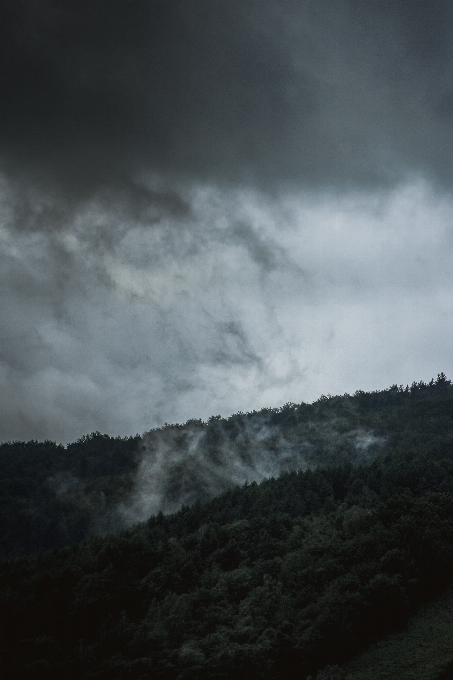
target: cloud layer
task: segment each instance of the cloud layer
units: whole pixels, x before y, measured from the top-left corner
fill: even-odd
[[[435,376],[441,369],[451,374],[451,266],[453,98],[451,34],[452,3],[360,2],[175,1],[7,2],[0,9],[0,172],[1,398],[0,439],[50,438],[65,442],[99,429],[114,435],[142,432],[160,424],[317,398],[320,394],[369,389]]]
[[[0,116],[0,143],[6,167],[23,177],[66,189],[74,198],[102,187],[115,187],[145,171],[189,180],[263,183],[268,188],[284,182],[353,187],[391,182],[408,171],[425,171],[440,181],[451,184],[451,133],[453,106],[451,31],[452,3],[394,2],[348,0],[331,2],[299,1],[176,0],[138,0],[130,4],[118,0],[21,2],[6,0],[1,11],[2,106]]]

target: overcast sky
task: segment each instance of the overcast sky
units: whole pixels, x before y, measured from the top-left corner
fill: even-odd
[[[3,0],[0,9],[0,380],[0,440],[48,438],[66,443],[95,430],[114,435],[138,434],[162,424],[317,399],[322,394],[371,390],[433,377],[442,370],[453,378],[453,2],[444,0]]]

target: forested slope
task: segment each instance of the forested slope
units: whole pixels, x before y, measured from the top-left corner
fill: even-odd
[[[160,513],[129,530],[105,537],[94,536],[78,545],[1,565],[0,578],[3,615],[3,667],[6,677],[34,678],[175,679],[241,678],[279,680],[314,676],[327,665],[345,664],[372,641],[402,626],[418,606],[439,594],[453,579],[453,389],[443,375],[435,383],[371,394],[357,393],[354,397],[326,398],[309,407],[320,421],[340,419],[346,408],[362,426],[373,427],[374,436],[385,438],[385,449],[362,464],[344,458],[301,471],[286,472],[275,478],[245,485],[167,516]],[[278,415],[283,419],[298,418],[298,407],[291,406]]]
[[[50,442],[11,442],[0,445],[0,557],[34,553],[79,542],[91,533],[102,531],[106,516],[110,518],[111,510],[133,489],[133,479],[138,463],[137,445],[139,437],[124,439],[94,433],[66,447]],[[112,529],[116,526],[111,522],[108,528]]]
[[[212,417],[208,422],[190,421],[183,425],[169,425],[138,436],[122,439],[94,433],[64,447],[51,442],[11,442],[0,445],[0,557],[31,554],[51,548],[74,544],[93,534],[106,534],[132,525],[162,511],[167,514],[198,501],[205,501],[246,482],[260,481],[286,472],[330,467],[345,464],[359,466],[402,448],[413,453],[433,450],[453,441],[452,388],[444,375],[429,384],[415,383],[409,388],[392,387],[385,391],[323,398],[312,404],[287,404],[281,408],[234,415],[229,418]],[[299,503],[310,503],[308,497]]]
[[[440,596],[422,606],[410,619],[407,626],[395,633],[390,634],[372,644],[342,669],[344,680],[424,680],[451,680],[453,673],[453,640],[452,631],[453,609],[453,588],[451,584]]]

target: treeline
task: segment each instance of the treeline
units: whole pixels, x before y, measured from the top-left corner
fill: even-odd
[[[95,432],[64,448],[52,442],[11,442],[0,445],[0,557],[21,556],[75,544],[94,534],[104,534],[117,531],[158,511],[173,512],[185,504],[208,500],[245,482],[278,476],[286,471],[332,467],[342,464],[363,465],[401,447],[412,452],[443,445],[453,437],[452,386],[443,373],[429,383],[413,383],[411,387],[392,386],[388,390],[337,397],[323,396],[313,404],[287,404],[280,408],[237,414],[225,419],[215,415],[206,422],[193,420],[183,425],[168,425],[140,436],[118,439]]]
[[[360,466],[349,463],[296,472],[234,489],[206,503],[198,503],[166,517],[160,513],[131,530],[102,538],[93,536],[79,545],[17,561],[4,562],[0,570],[3,615],[2,666],[4,677],[122,680],[164,679],[169,680],[306,678],[329,665],[343,664],[370,641],[399,627],[420,603],[432,597],[453,579],[453,394],[448,382],[426,388],[425,397],[414,398],[402,390],[388,396],[402,401],[375,413],[375,422],[392,423],[386,454]]]

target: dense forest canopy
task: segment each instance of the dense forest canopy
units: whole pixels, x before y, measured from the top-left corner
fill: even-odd
[[[322,398],[312,404],[289,404],[277,409],[170,426],[131,439],[112,439],[97,432],[65,448],[49,442],[7,443],[0,448],[2,472],[2,545],[5,557],[0,573],[3,620],[3,667],[7,677],[33,678],[172,679],[235,678],[305,678],[327,667],[344,664],[369,642],[403,625],[419,605],[438,594],[453,578],[453,386],[443,373],[434,381],[369,393]],[[168,515],[161,511],[124,530],[137,511],[137,497],[147,489],[158,489],[167,505],[183,503],[179,510]],[[170,466],[157,468],[159,454],[178,441],[179,449]],[[158,485],[138,486],[138,476],[148,469],[162,475]],[[241,484],[229,473],[234,462],[250,478]],[[212,482],[225,472],[225,488]],[[261,442],[265,464],[257,468]],[[197,454],[201,481],[197,487]],[[191,447],[197,432],[198,449]],[[265,474],[273,463],[275,474]]]

